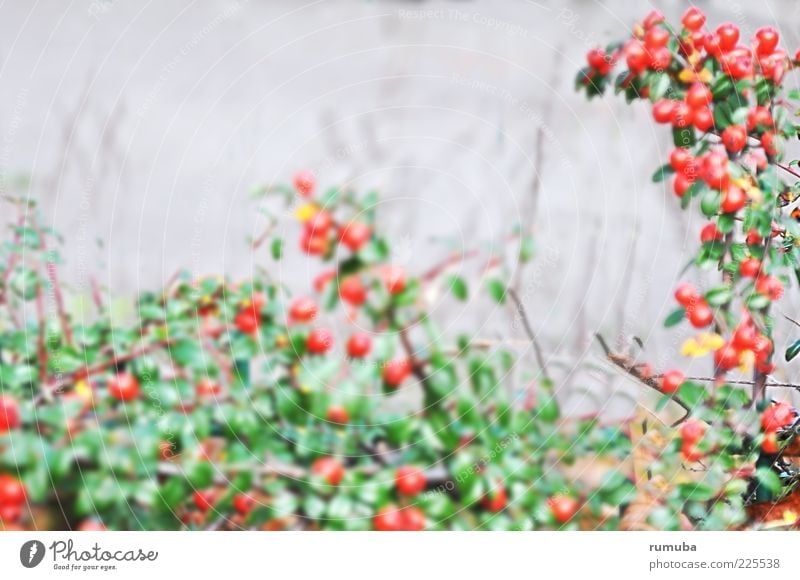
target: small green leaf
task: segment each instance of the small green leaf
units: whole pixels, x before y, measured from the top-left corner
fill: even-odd
[[[666,318],[664,322],[664,327],[668,328],[672,327],[678,324],[684,319],[686,312],[684,308],[678,308],[669,314]]]
[[[464,302],[468,296],[468,289],[466,281],[461,276],[451,275],[448,279],[448,285],[450,290],[457,299]]]
[[[786,350],[785,354],[785,358],[787,362],[795,358],[800,352],[800,338],[791,344]]]
[[[658,168],[655,172],[652,177],[652,182],[657,183],[663,181],[668,176],[674,173],[674,169],[672,168],[670,164],[665,164]]]
[[[708,397],[708,393],[703,385],[690,381],[686,381],[679,388],[678,392],[680,399],[686,403],[690,407],[694,407],[700,404]]]
[[[283,251],[283,240],[279,238],[274,238],[271,244],[271,254],[273,259],[277,261],[282,259]]]
[[[506,288],[504,283],[498,279],[494,278],[487,281],[487,286],[491,297],[499,304],[504,304],[506,300]]]
[[[705,298],[709,305],[714,306],[720,306],[729,302],[733,297],[733,292],[731,288],[727,286],[722,286],[710,290],[706,293]]]

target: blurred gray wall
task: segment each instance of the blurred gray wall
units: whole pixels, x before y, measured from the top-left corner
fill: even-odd
[[[67,278],[78,292],[86,290],[90,272],[117,295],[159,286],[179,267],[244,276],[268,260],[266,249],[254,256],[243,241],[261,225],[247,193],[258,184],[289,180],[296,168],[315,169],[323,185],[346,184],[361,190],[377,187],[384,196],[379,215],[397,243],[396,258],[418,272],[447,255],[451,247],[488,242],[500,245],[516,223],[534,221],[538,257],[521,275],[520,290],[548,354],[566,380],[602,402],[613,392],[636,393],[636,387],[607,377],[583,363],[597,359],[591,333],[598,331],[623,344],[634,334],[645,340],[647,356],[659,367],[675,363],[674,354],[687,329],[664,331],[660,323],[673,306],[671,291],[695,244],[699,221],[689,222],[666,187],[653,185],[649,177],[671,149],[667,132],[653,126],[646,106],[629,107],[613,96],[590,103],[573,92],[573,79],[589,47],[618,38],[651,7],[648,3],[512,0],[434,2],[221,0],[205,2],[100,0],[77,2],[5,2],[0,9],[0,167],[7,192],[18,178],[30,176],[29,193],[41,203],[47,221],[66,234]],[[710,21],[733,20],[749,38],[759,25],[778,23],[796,48],[800,8],[796,2],[697,2],[710,13]],[[479,334],[491,338],[522,337],[508,313],[477,297],[464,305],[441,303],[435,312],[448,329],[480,328]],[[316,271],[291,254],[278,273],[300,288]],[[654,2],[673,19],[679,18],[687,2]],[[779,343],[792,337],[793,329],[780,326]],[[464,273],[477,272],[480,261],[464,265]],[[781,306],[788,313],[797,303],[789,300]],[[591,404],[580,394],[575,407]]]

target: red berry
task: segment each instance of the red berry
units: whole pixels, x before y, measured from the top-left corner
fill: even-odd
[[[680,431],[682,440],[684,444],[693,445],[700,441],[703,438],[706,428],[705,424],[698,420],[690,418],[683,423]]]
[[[688,104],[682,101],[679,101],[674,104],[671,115],[671,122],[674,128],[685,128],[692,125],[693,110]]]
[[[692,461],[692,462],[701,460],[705,456],[702,452],[693,445],[684,443],[681,447],[681,452],[684,458],[688,461]]]
[[[373,519],[373,526],[376,531],[403,531],[406,525],[405,516],[402,510],[393,505],[389,505],[380,509]]]
[[[750,257],[745,259],[740,262],[739,267],[739,271],[741,276],[745,277],[754,278],[759,274],[761,267],[761,263],[758,259]]]
[[[723,213],[735,213],[745,207],[747,198],[745,193],[740,187],[730,184],[723,194],[720,208]]]
[[[700,82],[695,82],[690,87],[687,92],[685,100],[690,107],[695,110],[708,107],[712,101],[712,93],[708,86]]]
[[[304,225],[307,235],[312,236],[317,236],[325,238],[333,224],[333,220],[330,214],[326,211],[320,210],[309,220]]]
[[[592,48],[587,54],[587,61],[590,67],[602,75],[608,74],[612,66],[610,57],[606,55],[602,49],[598,48]]]
[[[197,490],[193,495],[193,501],[195,505],[200,511],[205,512],[211,509],[216,499],[216,493],[212,490]]]
[[[649,64],[650,68],[656,71],[662,71],[668,68],[672,60],[672,54],[668,48],[656,48],[650,54],[650,60]]]
[[[779,32],[773,27],[768,26],[757,29],[755,36],[757,43],[756,51],[760,55],[768,55],[774,52],[779,42]]]
[[[6,505],[0,505],[0,521],[7,525],[11,523],[16,522],[21,518],[22,514],[22,507],[18,505],[14,504],[8,504]]]
[[[650,59],[648,54],[642,43],[636,40],[633,40],[627,43],[624,50],[626,58],[626,62],[629,68],[633,73],[638,74],[646,70],[650,63]]]
[[[114,398],[121,401],[130,401],[136,399],[139,394],[139,384],[136,378],[131,373],[121,372],[116,375],[109,380],[108,387],[109,394]]]
[[[683,173],[678,173],[675,177],[673,181],[673,189],[675,194],[679,197],[683,197],[685,194],[693,184],[695,180],[691,177]]]
[[[306,347],[309,352],[313,354],[323,354],[329,351],[333,345],[333,335],[328,329],[322,328],[318,328],[311,331],[308,336],[306,342]]]
[[[688,164],[694,159],[686,148],[680,147],[676,147],[670,154],[670,164],[676,173],[683,173]]]
[[[547,501],[551,512],[556,521],[562,524],[569,522],[577,512],[580,506],[579,502],[575,498],[565,495],[559,494],[553,496]]]
[[[764,430],[768,432],[774,432],[790,425],[795,421],[795,413],[791,406],[783,402],[779,402],[769,406],[762,414],[761,424]]]
[[[487,510],[494,513],[500,512],[507,506],[508,500],[507,492],[504,486],[500,485],[491,490],[481,499],[481,505]]]
[[[395,476],[395,483],[398,491],[401,495],[410,496],[414,496],[420,493],[425,489],[427,482],[424,473],[421,469],[411,466],[403,466],[397,469]]]
[[[727,371],[732,369],[739,365],[740,355],[739,351],[730,343],[724,345],[714,353],[714,360],[716,368],[722,371]]]
[[[19,427],[21,422],[18,405],[15,399],[7,395],[0,395],[0,434]]]
[[[703,44],[705,49],[708,53],[716,58],[720,58],[724,51],[721,46],[721,40],[718,34],[707,34],[703,40]]]
[[[773,343],[769,338],[763,335],[758,335],[755,340],[752,349],[756,356],[757,361],[763,363],[767,361],[771,355],[773,350]]]
[[[402,510],[403,522],[404,520],[403,529],[406,531],[421,531],[425,529],[426,525],[426,518],[424,512],[419,508],[415,506],[408,506]]]
[[[695,109],[693,115],[693,121],[695,128],[700,131],[705,132],[714,127],[714,122],[713,115],[709,108],[701,108],[699,109]]]
[[[748,112],[747,121],[747,129],[750,131],[754,131],[758,129],[768,129],[773,127],[773,121],[769,109],[763,106],[756,106]]]
[[[349,421],[349,415],[345,407],[338,405],[333,405],[328,408],[326,415],[326,418],[329,422],[339,424],[347,424]]]
[[[349,356],[353,358],[363,358],[370,352],[372,344],[371,338],[368,334],[361,332],[356,332],[349,337],[346,347]]]
[[[706,18],[702,10],[694,6],[690,6],[684,13],[681,20],[683,25],[687,30],[695,32],[701,29],[705,22]]]
[[[372,234],[369,226],[360,222],[351,222],[341,230],[339,238],[342,244],[354,252],[358,252],[370,239]]]
[[[304,229],[300,241],[300,249],[308,255],[317,256],[325,255],[328,251],[329,247],[329,239],[323,234],[318,235],[317,232],[311,232],[307,229]]]
[[[297,297],[292,303],[290,307],[289,314],[290,319],[294,322],[307,323],[311,321],[316,317],[318,310],[317,304],[313,299],[306,297]]]
[[[646,16],[642,23],[643,28],[647,31],[658,24],[665,22],[665,16],[660,10],[654,9]]]
[[[312,195],[315,187],[315,176],[309,171],[300,171],[294,175],[294,187],[303,197],[308,197]]]
[[[396,295],[402,293],[406,286],[405,269],[399,266],[388,266],[382,270],[382,279],[387,291],[392,295]]]
[[[777,146],[775,142],[776,138],[775,134],[771,132],[765,132],[761,137],[760,141],[765,153],[770,156],[775,156],[778,154],[778,150]]]
[[[739,29],[737,26],[731,23],[724,23],[717,28],[716,33],[719,38],[719,45],[722,51],[726,52],[734,49],[739,39],[740,34]]]
[[[731,343],[734,348],[740,351],[745,350],[749,350],[753,348],[756,342],[757,333],[751,324],[742,323],[735,329],[731,339]]]
[[[746,244],[752,246],[760,245],[762,243],[762,239],[756,230],[750,230],[746,236]]]
[[[311,470],[313,475],[323,478],[329,485],[337,486],[341,481],[345,474],[344,466],[340,462],[333,458],[329,457],[318,458],[312,465]]]
[[[323,292],[327,286],[328,283],[336,277],[337,273],[335,270],[327,270],[322,272],[315,277],[313,282],[313,286],[316,292],[319,293]]]
[[[705,225],[701,230],[700,235],[700,239],[702,243],[712,243],[717,242],[723,239],[723,235],[715,223],[712,222]]]
[[[255,500],[250,496],[246,494],[236,494],[233,498],[232,502],[235,510],[241,515],[246,515],[251,512],[255,505]]]
[[[777,435],[774,431],[766,433],[763,441],[762,442],[762,449],[765,453],[772,454],[777,454],[779,450],[779,446],[777,436]]]
[[[768,275],[760,277],[756,280],[755,287],[756,292],[768,297],[772,300],[777,300],[781,298],[783,294],[783,286],[780,280],[773,276]]]
[[[663,373],[661,380],[661,388],[664,393],[670,394],[676,392],[685,381],[685,376],[680,370],[672,369],[674,370],[669,370]]]
[[[654,120],[658,123],[665,124],[671,122],[673,109],[676,102],[671,100],[661,99],[654,103],[652,111]]]
[[[260,322],[259,316],[253,308],[245,308],[238,313],[234,319],[234,323],[238,330],[244,334],[255,334],[258,330]]]
[[[713,312],[709,306],[704,300],[701,300],[691,307],[687,309],[687,316],[690,324],[696,328],[703,328],[709,326],[713,321]]]
[[[661,27],[652,27],[645,33],[645,45],[648,50],[652,51],[659,48],[666,47],[670,36],[667,30]]]
[[[688,283],[680,283],[676,289],[674,294],[676,301],[684,307],[688,307],[699,300],[699,295],[694,286]]]
[[[5,505],[13,505],[18,506],[26,503],[26,491],[24,485],[16,478],[8,474],[0,474],[0,506]]]
[[[219,394],[221,390],[220,384],[208,377],[203,377],[197,382],[196,387],[196,391],[197,395],[201,396],[214,396]]]
[[[410,376],[412,369],[411,363],[407,358],[389,360],[385,365],[382,373],[383,379],[388,386],[393,387],[397,387]]]
[[[339,287],[339,294],[342,300],[353,306],[361,306],[367,300],[367,291],[358,277],[354,275],[342,280]]]
[[[724,130],[721,136],[721,140],[726,149],[727,150],[732,153],[738,153],[745,147],[747,139],[747,133],[744,127],[737,125],[731,125]]]
[[[727,155],[720,151],[711,151],[703,158],[701,168],[701,175],[703,179],[711,188],[722,189],[726,188],[730,180],[729,176],[728,159]]]

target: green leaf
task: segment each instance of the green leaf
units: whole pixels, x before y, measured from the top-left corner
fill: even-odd
[[[703,385],[690,381],[685,381],[680,387],[678,391],[679,398],[683,401],[690,407],[694,407],[702,403],[708,397],[708,393]]]
[[[721,99],[728,95],[732,91],[734,87],[732,79],[726,75],[720,75],[712,85],[711,89],[713,98],[716,101]]]
[[[663,165],[656,170],[652,177],[652,182],[656,183],[660,182],[670,175],[674,173],[674,170],[669,163],[664,165]]]
[[[663,72],[659,72],[652,75],[649,80],[648,83],[651,101],[654,102],[662,98],[666,94],[670,84],[670,79],[667,73]]]
[[[271,244],[271,254],[273,259],[277,261],[282,259],[283,251],[283,240],[280,238],[274,238]]]
[[[455,275],[451,275],[448,279],[448,285],[450,290],[457,299],[464,302],[468,296],[468,289],[467,284],[463,277]]]
[[[672,327],[678,324],[684,319],[686,312],[684,308],[678,308],[667,316],[664,322],[664,327],[668,328]]]
[[[800,352],[800,338],[791,344],[786,350],[785,355],[785,360],[788,362],[795,358]]]
[[[532,237],[528,235],[522,237],[520,245],[519,254],[519,258],[522,263],[529,262],[533,258],[534,254],[534,242]]]
[[[720,208],[721,196],[719,191],[714,189],[709,188],[703,195],[701,200],[700,207],[703,214],[707,217],[711,217],[717,214]]]
[[[781,491],[782,487],[781,481],[778,475],[768,467],[759,467],[756,471],[756,478],[760,486],[766,489],[771,495],[773,497],[777,496]]]
[[[721,286],[708,291],[705,296],[707,302],[712,306],[720,306],[729,302],[730,302],[733,297],[733,290],[728,286]]]
[[[504,304],[506,300],[506,287],[504,283],[498,279],[494,278],[487,281],[487,286],[489,293],[493,300],[499,304]]]

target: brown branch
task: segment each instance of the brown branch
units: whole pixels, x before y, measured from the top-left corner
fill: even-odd
[[[63,294],[55,262],[48,258],[48,253],[45,233],[39,230],[39,235],[41,239],[41,249],[45,256],[45,266],[51,285],[61,328],[67,345],[73,346],[73,336],[71,327],[65,307]]]
[[[646,386],[663,395],[668,397],[686,411],[686,414],[672,425],[673,427],[681,423],[689,416],[691,409],[688,405],[675,394],[670,394],[664,393],[659,382],[655,376],[649,375],[645,375],[642,371],[642,366],[635,363],[629,356],[616,353],[611,350],[603,337],[599,334],[594,334],[609,361],[633,377]]]
[[[126,354],[118,356],[113,356],[109,359],[105,361],[69,374],[53,383],[47,391],[46,395],[59,392],[65,387],[82,378],[87,378],[105,371],[116,366],[130,361],[160,349],[167,347],[173,343],[173,339],[165,339],[134,350]],[[46,394],[41,394],[34,399],[34,405],[39,405]]]
[[[99,285],[93,275],[90,279],[91,291],[93,301],[97,310],[98,310],[98,314],[102,314],[104,310],[104,306],[103,302],[102,295]]]
[[[39,368],[39,375],[40,385],[43,390],[46,389],[48,367],[48,355],[45,341],[46,321],[42,291],[41,285],[37,288],[35,302],[38,329],[37,336],[37,357]]]
[[[522,322],[523,327],[532,345],[537,362],[544,377],[549,381],[551,380],[548,371],[543,351],[527,315],[527,312],[520,298],[517,293],[512,287],[507,290],[508,295],[514,303],[518,314]]]

